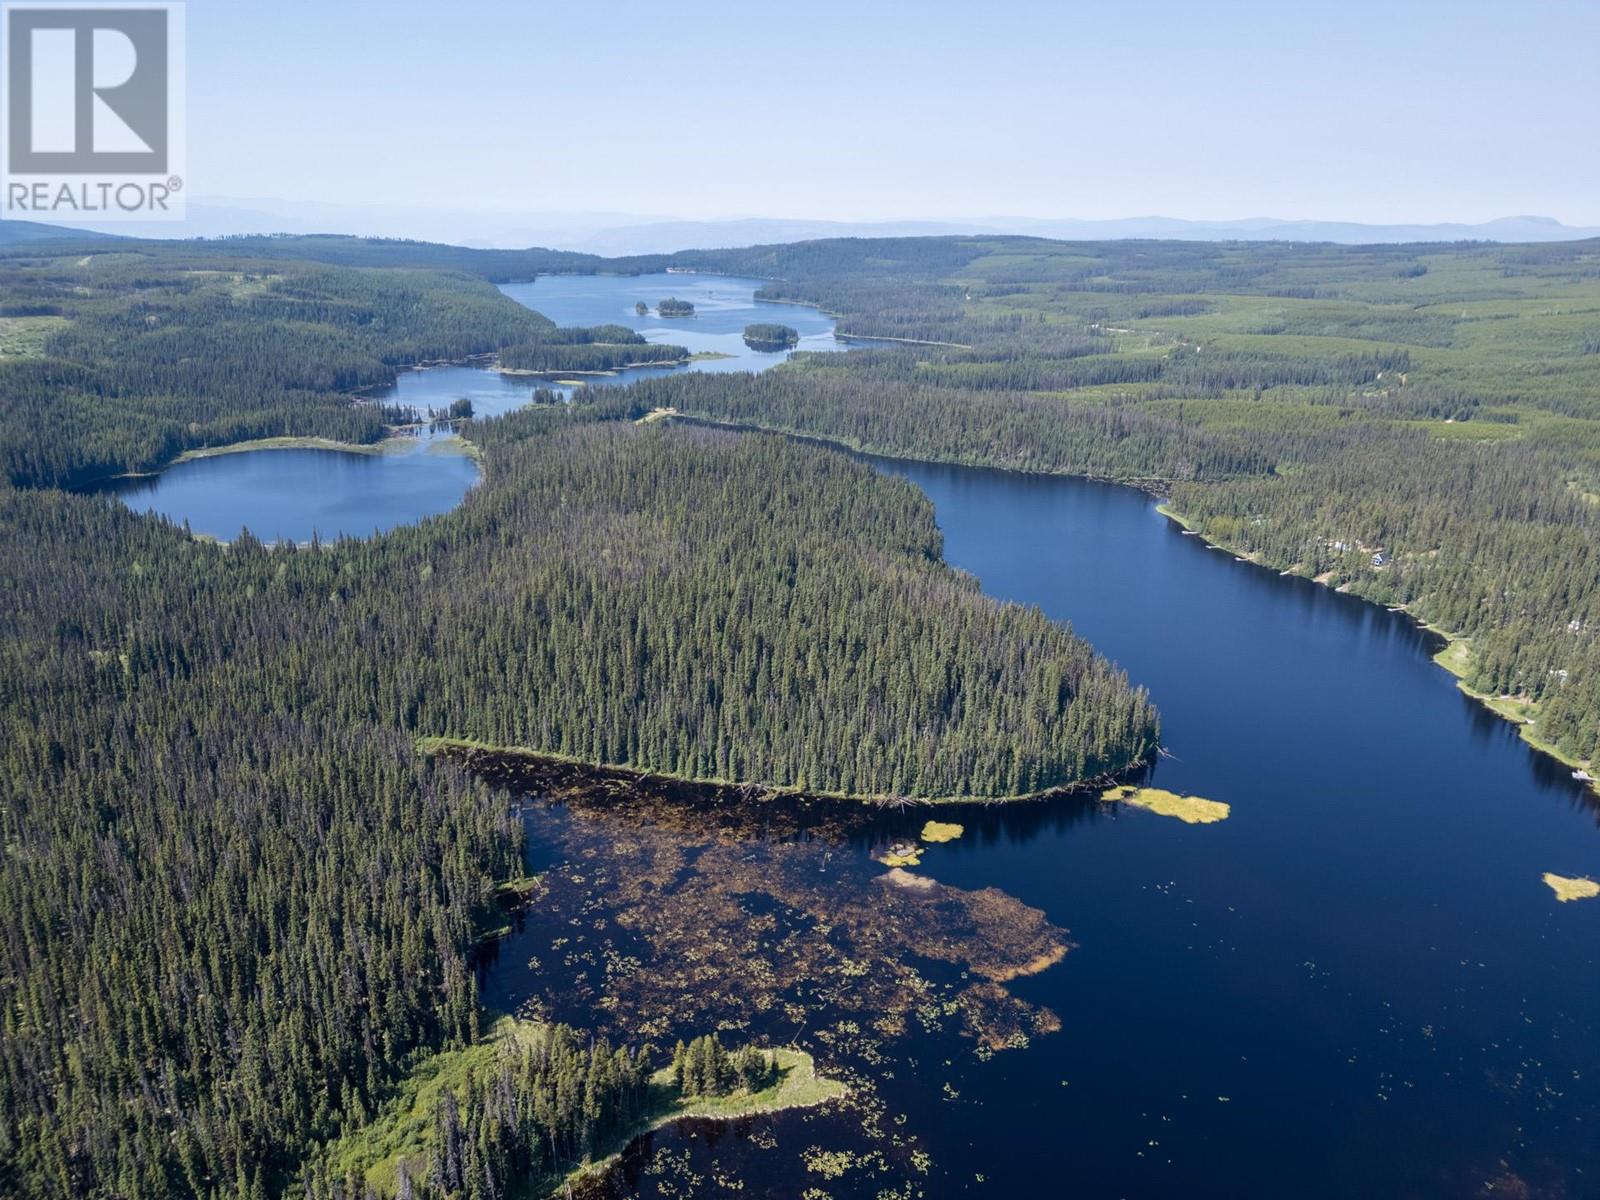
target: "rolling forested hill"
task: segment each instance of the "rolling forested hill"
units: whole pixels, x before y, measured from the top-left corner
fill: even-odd
[[[650,382],[639,403],[832,438],[881,453],[1109,477],[1153,486],[1206,536],[1265,562],[1395,606],[1461,637],[1450,665],[1528,726],[1532,739],[1579,763],[1600,755],[1600,243],[1384,246],[1135,242],[1059,243],[1030,239],[947,238],[825,242],[676,255],[675,265],[767,276],[766,296],[814,303],[841,314],[841,333],[924,342],[869,341],[847,361],[817,356],[759,379]]]
[[[294,238],[293,243],[332,262],[402,262],[404,266],[332,266],[287,256],[290,239],[248,239],[252,249],[271,257],[239,257],[234,243],[135,243],[0,256],[0,471],[13,485],[75,486],[107,475],[152,470],[186,450],[266,437],[319,436],[352,443],[377,442],[394,422],[412,417],[352,401],[352,393],[393,383],[397,368],[424,361],[500,353],[507,366],[585,371],[685,355],[681,347],[653,345],[621,326],[565,329],[507,299],[482,276],[497,274],[499,259],[418,244]],[[472,262],[480,273],[430,269]]]

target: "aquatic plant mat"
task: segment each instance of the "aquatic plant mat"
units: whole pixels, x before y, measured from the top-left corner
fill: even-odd
[[[1584,877],[1564,877],[1551,872],[1545,872],[1542,877],[1544,882],[1554,893],[1558,901],[1564,903],[1576,900],[1600,897],[1600,882]]]
[[[536,774],[542,794],[522,798],[535,883],[510,935],[485,955],[484,1002],[531,1020],[565,1022],[622,1041],[669,1047],[678,1039],[716,1031],[725,1043],[796,1047],[815,1055],[818,1071],[847,1085],[848,1095],[827,1105],[711,1126],[688,1118],[636,1140],[606,1176],[582,1180],[580,1195],[710,1195],[741,1180],[751,1195],[910,1196],[925,1194],[937,1149],[923,1145],[904,1113],[891,1112],[877,1084],[914,1064],[936,1100],[951,1064],[1018,1050],[1062,1027],[1057,1015],[1012,993],[1009,983],[1054,967],[1071,949],[1067,934],[1037,910],[996,888],[960,889],[937,880],[939,855],[954,853],[955,823],[929,826],[924,809],[902,812],[853,803],[632,778],[613,778],[574,766],[480,758],[491,780],[514,786]],[[917,872],[876,862],[895,844],[918,847],[925,855]]]
[[[1105,790],[1102,794],[1103,801],[1123,804],[1159,815],[1174,818],[1188,824],[1213,824],[1227,819],[1232,811],[1229,804],[1193,796],[1181,795],[1161,789],[1145,787],[1117,786]]]

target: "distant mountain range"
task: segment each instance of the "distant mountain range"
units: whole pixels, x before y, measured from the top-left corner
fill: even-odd
[[[102,240],[110,235],[86,229],[70,228],[20,220],[0,220],[0,245],[11,245],[67,239],[76,240]]]
[[[1333,242],[1351,244],[1460,241],[1543,242],[1600,237],[1600,227],[1574,227],[1545,216],[1511,216],[1477,224],[1367,224],[1355,222],[1257,218],[1223,221],[1198,221],[1154,216],[1099,220],[992,217],[961,221],[916,220],[869,222],[762,218],[698,221],[657,218],[621,213],[492,213],[381,206],[368,207],[255,199],[190,203],[186,222],[108,224],[105,232],[136,237],[214,237],[228,234],[335,233],[414,238],[476,247],[515,248],[537,246],[615,256],[792,242],[833,237],[891,237],[975,234],[1019,234],[1066,240],[1156,239]],[[56,237],[96,236],[87,230],[0,220],[0,245]]]

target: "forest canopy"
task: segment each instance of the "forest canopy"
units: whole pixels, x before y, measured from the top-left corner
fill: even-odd
[[[415,748],[423,735],[505,745],[666,774],[879,796],[1016,795],[1115,772],[1152,754],[1160,731],[1150,700],[1069,631],[1033,610],[995,603],[942,562],[931,506],[915,489],[813,444],[633,420],[659,409],[894,454],[1129,481],[1163,494],[1209,539],[1406,611],[1464,637],[1468,682],[1533,704],[1540,736],[1575,761],[1600,755],[1600,245],[1332,247],[1328,245],[1050,242],[1021,238],[849,239],[609,262],[607,270],[694,269],[763,277],[768,298],[825,305],[862,350],[796,357],[764,374],[673,375],[546,402],[500,420],[461,422],[487,473],[459,510],[379,538],[296,549],[243,538],[225,548],[71,488],[108,473],[156,469],[187,449],[282,433],[374,442],[401,416],[358,398],[417,360],[478,356],[512,370],[614,370],[668,352],[620,326],[564,330],[507,299],[489,281],[599,265],[585,256],[337,238],[251,238],[212,243],[29,243],[0,251],[0,532],[8,549],[0,638],[1,904],[0,1193],[23,1196],[268,1196],[292,1190],[321,1147],[363,1125],[415,1061],[480,1036],[471,944],[494,918],[495,884],[521,871],[520,827],[487,787]],[[595,1127],[626,1118],[637,1098],[638,1058],[571,1042],[549,1059],[609,1078]],[[490,1096],[440,1123],[501,1165],[546,1153],[512,1139]],[[580,1122],[556,1131],[569,1152],[592,1133]],[[537,1094],[550,1082],[535,1065],[518,1084]]]
[[[1149,699],[1085,644],[1035,610],[996,603],[943,563],[931,506],[913,487],[832,452],[781,438],[630,423],[636,402],[624,389],[461,426],[482,454],[486,479],[456,511],[369,541],[269,548],[247,535],[224,547],[102,498],[58,489],[102,471],[158,466],[184,447],[285,430],[382,437],[387,416],[352,398],[414,358],[505,352],[512,347],[640,350],[614,332],[564,333],[472,275],[221,256],[180,246],[4,261],[10,321],[48,321],[0,371],[7,395],[0,533],[10,550],[0,592],[12,619],[0,633],[0,768],[4,773],[0,998],[0,1192],[21,1196],[271,1196],[291,1189],[318,1148],[362,1125],[418,1058],[477,1040],[481,1016],[469,950],[494,917],[496,883],[520,874],[521,828],[501,796],[415,747],[423,735],[511,745],[659,773],[880,796],[1013,795],[1122,770],[1154,752],[1159,726]]]
[[[1166,495],[1205,536],[1261,561],[1394,606],[1463,639],[1465,683],[1479,691],[1532,705],[1535,739],[1576,763],[1600,761],[1600,240],[1534,245],[1452,244],[1360,246],[1132,241],[1070,244],[1029,238],[841,239],[673,255],[672,266],[768,278],[763,297],[816,304],[839,314],[839,333],[872,348],[843,359],[809,355],[757,378],[648,382],[640,400],[701,416],[829,438],[872,452],[1018,469],[1072,472],[1139,484]]]

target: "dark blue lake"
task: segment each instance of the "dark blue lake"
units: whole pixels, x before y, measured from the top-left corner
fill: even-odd
[[[1155,768],[1155,785],[1230,803],[1229,820],[1202,826],[1085,799],[935,812],[965,827],[958,840],[927,846],[916,874],[945,885],[910,924],[885,905],[881,927],[871,919],[888,874],[871,858],[895,837],[911,841],[930,812],[832,817],[848,830],[836,839],[720,810],[699,829],[673,812],[530,805],[531,862],[556,882],[501,950],[484,983],[489,1004],[593,1023],[612,1013],[665,1039],[699,1028],[804,1045],[854,1084],[856,1107],[753,1121],[732,1134],[690,1124],[639,1143],[605,1195],[723,1195],[704,1182],[719,1172],[745,1180],[743,1196],[886,1194],[1132,1197],[1334,1197],[1593,1196],[1600,1186],[1600,901],[1559,903],[1540,875],[1600,873],[1596,797],[1463,695],[1430,657],[1434,640],[1401,616],[1208,549],[1165,519],[1142,492],[1092,482],[879,460],[878,468],[914,480],[935,502],[949,562],[974,573],[991,595],[1041,606],[1122,664],[1160,705],[1170,757]],[[1025,1021],[1023,1042],[994,1054],[950,1012],[996,999],[992,985],[934,962],[950,944],[990,938],[954,901],[973,896],[994,910],[1001,895],[1041,913],[1074,944],[1061,962],[1004,983],[1011,1002],[1054,1013],[1060,1028]],[[888,980],[911,970],[926,992],[903,1019]],[[681,957],[711,965],[685,976]],[[843,950],[819,956],[818,936]]]
[[[1596,796],[1463,694],[1430,657],[1436,641],[1401,615],[1216,553],[1166,520],[1140,492],[1088,482],[934,466],[880,463],[918,483],[935,502],[949,561],[976,574],[991,595],[1041,606],[1123,665],[1158,701],[1171,755],[1154,773],[1157,785],[1231,803],[1227,822],[1196,827],[1138,812],[1019,834],[1003,814],[986,823],[984,836],[943,846],[933,869],[948,884],[1001,887],[1069,928],[1078,947],[1058,966],[1017,986],[1061,1015],[1063,1032],[972,1071],[963,1105],[921,1104],[937,1145],[953,1147],[1004,1196],[1070,1190],[1096,1196],[1466,1196],[1497,1180],[1502,1195],[1521,1177],[1537,1195],[1600,1195],[1600,901],[1559,904],[1540,875],[1600,873]]]

